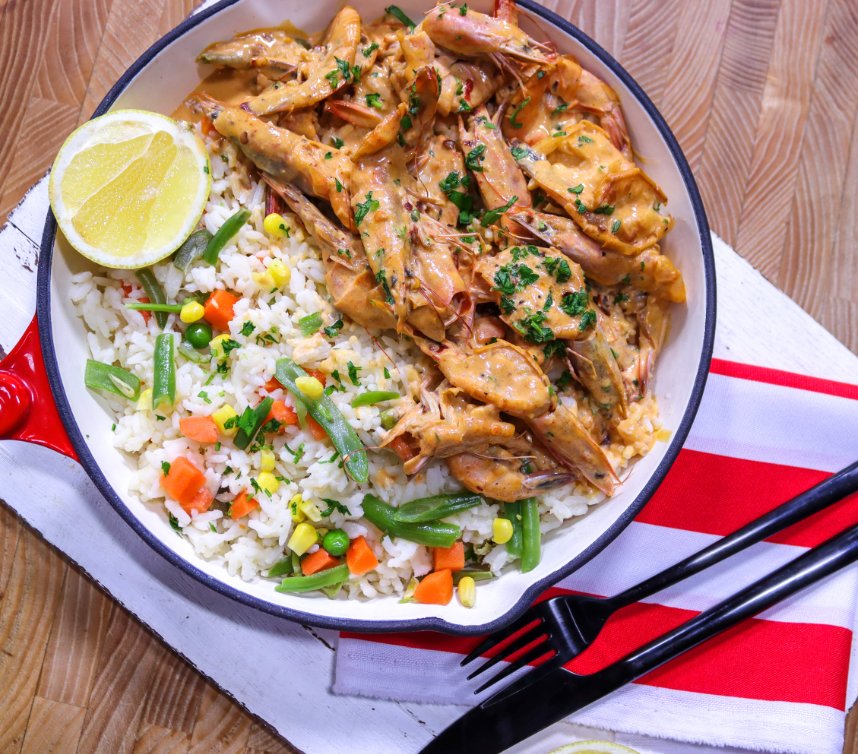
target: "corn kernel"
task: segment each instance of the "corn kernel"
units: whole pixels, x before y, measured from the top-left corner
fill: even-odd
[[[321,512],[317,506],[311,500],[304,500],[298,504],[298,508],[305,514],[307,518],[314,522],[318,522],[322,519]]]
[[[493,522],[493,541],[498,544],[503,544],[509,541],[513,534],[513,525],[509,520],[502,518],[496,518]]]
[[[292,521],[296,523],[300,523],[306,520],[306,514],[299,506],[303,501],[301,494],[296,494],[291,498],[289,503]]]
[[[212,418],[215,422],[219,431],[224,435],[230,437],[236,434],[238,430],[237,425],[230,428],[224,427],[227,421],[236,417],[237,413],[230,405],[225,405],[212,413]]]
[[[225,358],[226,354],[223,346],[223,342],[230,339],[231,335],[224,333],[212,339],[209,344],[211,354],[217,359],[221,359]]]
[[[303,555],[311,546],[317,543],[318,538],[315,529],[307,523],[299,523],[296,527],[288,542],[288,547],[299,555]]]
[[[467,608],[472,608],[475,603],[476,592],[474,578],[467,576],[460,579],[458,586],[458,593],[459,599],[462,605]]]
[[[265,217],[263,224],[265,231],[271,236],[277,238],[288,237],[290,228],[286,220],[280,214],[272,213]]]
[[[257,478],[257,483],[260,488],[270,496],[274,494],[279,488],[280,482],[270,471],[262,471]]]
[[[153,389],[149,388],[141,392],[135,408],[139,411],[146,410],[151,410],[152,408]]]
[[[205,311],[203,306],[195,301],[183,305],[180,314],[181,321],[185,323],[193,323],[203,318]]]
[[[278,259],[274,259],[270,264],[268,268],[268,273],[272,278],[275,285],[279,287],[289,283],[291,279],[291,270],[284,265],[282,261]]]
[[[324,390],[324,386],[317,378],[309,376],[303,376],[295,379],[295,383],[298,388],[304,395],[312,400],[317,400],[322,397]]]
[[[260,458],[260,464],[262,471],[273,471],[275,467],[275,458],[274,454],[268,451],[262,451]]]
[[[275,284],[272,275],[267,272],[261,273],[252,273],[253,282],[263,289],[270,290],[274,288]]]

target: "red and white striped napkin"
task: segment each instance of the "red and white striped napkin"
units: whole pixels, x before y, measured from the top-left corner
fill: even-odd
[[[858,386],[715,358],[699,412],[683,450],[662,486],[633,523],[598,557],[548,591],[548,596],[571,591],[596,595],[613,595],[699,550],[858,459]],[[570,721],[606,730],[765,751],[841,754],[852,640],[855,625],[857,569],[842,572],[690,652],[573,716]],[[858,497],[853,497],[695,577],[613,616],[594,645],[567,667],[589,674],[687,620],[857,521]],[[426,632],[383,635],[340,634],[334,692],[411,701],[473,705],[475,682],[466,682],[458,661],[479,641]]]

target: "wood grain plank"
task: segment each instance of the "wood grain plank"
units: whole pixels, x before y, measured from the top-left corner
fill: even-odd
[[[0,134],[5,135],[0,141],[0,181],[4,179],[10,169],[18,147],[18,139],[34,82],[32,71],[36,69],[42,57],[45,42],[44,37],[50,21],[54,0],[28,0],[28,2],[9,2],[3,9],[2,21],[0,25],[0,104]],[[0,210],[0,225],[5,221],[7,212]]]
[[[147,692],[153,670],[164,649],[146,629],[128,612],[117,605],[112,612],[99,663],[78,750],[78,754],[132,754]]]
[[[629,24],[629,20],[634,0],[604,0],[600,2],[582,2],[577,4],[575,16],[569,19],[617,59],[621,58]]]
[[[25,737],[21,754],[75,754],[86,711],[82,708],[42,698],[37,696],[34,701]]]
[[[159,23],[158,33],[161,37],[171,30],[185,19],[197,7],[201,4],[202,0],[169,0],[164,6]]]
[[[0,501],[0,601],[5,593],[7,583],[11,573],[23,526],[21,521],[15,512]]]
[[[683,3],[679,19],[670,67],[660,109],[677,138],[692,170],[697,171],[702,153],[730,12],[731,0],[711,0],[705,3]]]
[[[112,600],[92,583],[75,567],[70,567],[67,574],[62,596],[57,610],[37,692],[40,697],[78,707],[87,707],[98,662],[113,606]]]
[[[181,658],[171,652],[165,652],[157,663],[147,695],[142,718],[143,723],[156,726],[160,728],[192,734],[205,684],[203,678]]]
[[[80,107],[61,104],[46,99],[32,98],[29,102],[16,143],[16,147],[10,167],[4,178],[2,195],[0,199],[0,219],[4,218],[20,201],[33,184],[45,174],[66,138],[76,127]]]
[[[681,0],[636,0],[631,12],[621,60],[622,64],[641,86],[657,107],[659,107],[667,84],[681,9]]]
[[[850,145],[858,102],[858,10],[852,0],[831,0],[824,37],[798,172],[798,190],[794,196],[778,280],[778,286],[818,320],[823,318],[826,289],[837,232]]]
[[[251,726],[245,754],[302,754],[295,748],[282,739],[273,735],[260,725],[254,722]]]
[[[78,110],[83,100],[109,13],[110,0],[56,0],[50,22],[45,35],[45,41],[47,54],[43,55],[36,76],[34,96],[70,106]]]
[[[231,700],[210,684],[206,684],[193,732],[189,754],[240,754],[245,751],[251,727],[251,719]]]
[[[832,296],[826,298],[822,319],[823,326],[828,330],[853,352],[858,353],[858,302]]]
[[[755,136],[777,24],[780,0],[733,0],[717,82],[698,180],[711,227],[731,246],[735,241],[754,145]]]
[[[22,533],[17,553],[7,587],[0,601],[0,754],[15,754],[20,751],[30,712],[66,568],[65,564],[48,545],[27,527]]]
[[[734,248],[771,281],[775,283],[782,256],[793,198],[798,179],[798,168],[804,133],[814,89],[814,78],[825,26],[827,1],[808,3],[803,0],[782,0],[756,134],[754,148]]]
[[[133,754],[187,754],[190,745],[191,735],[182,731],[176,731],[143,722],[133,750]]]
[[[97,106],[120,76],[160,35],[160,23],[166,0],[113,0],[102,40],[80,113],[79,123],[89,119]]]

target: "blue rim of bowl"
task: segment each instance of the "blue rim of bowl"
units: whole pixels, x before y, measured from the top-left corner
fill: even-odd
[[[488,623],[471,626],[454,624],[438,617],[392,621],[354,620],[322,616],[278,605],[247,594],[205,573],[161,542],[131,511],[103,475],[76,423],[60,377],[52,335],[50,284],[52,259],[57,227],[53,213],[49,209],[42,238],[37,281],[37,315],[40,339],[49,381],[60,416],[82,465],[96,486],[116,511],[147,544],[176,567],[220,594],[252,608],[299,623],[335,630],[373,633],[430,630],[458,636],[472,636],[494,632],[518,618],[544,590],[584,565],[615,539],[628,525],[652,497],[676,459],[692,425],[701,401],[713,352],[716,313],[716,287],[714,259],[708,222],[701,197],[690,168],[675,137],[662,116],[640,86],[611,55],[588,36],[569,22],[531,0],[516,0],[519,6],[574,38],[605,64],[642,105],[668,146],[690,198],[702,248],[705,280],[706,305],[702,351],[688,406],[665,455],[638,496],[599,538],[564,566],[531,585],[503,615]],[[208,18],[240,0],[222,0],[215,5],[187,19],[150,47],[118,80],[99,105],[92,117],[104,114],[126,87],[162,49]]]

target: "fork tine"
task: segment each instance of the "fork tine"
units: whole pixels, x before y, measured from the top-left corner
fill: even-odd
[[[544,626],[541,622],[535,626],[504,648],[494,656],[480,666],[466,678],[470,680],[489,669],[506,658],[511,656],[536,640],[543,635]]]
[[[534,614],[533,608],[529,608],[520,618],[512,623],[508,626],[490,635],[464,658],[460,664],[463,667],[482,655],[482,654],[505,641],[520,630],[524,628],[535,621],[539,621],[541,625],[543,619],[539,616]]]
[[[477,689],[474,693],[478,694],[505,678],[519,669],[541,657],[549,652],[557,653],[548,641],[539,644],[503,669]]]
[[[549,673],[557,667],[564,664],[560,654],[558,653],[530,671],[524,674],[489,698],[484,704],[488,705],[493,704],[515,694],[531,685]],[[500,675],[492,679],[492,684],[501,679]]]

